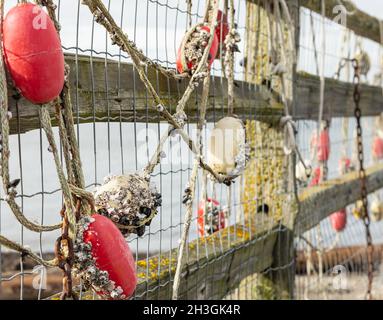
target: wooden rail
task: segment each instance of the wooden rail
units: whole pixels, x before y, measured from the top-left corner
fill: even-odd
[[[79,123],[98,122],[135,122],[153,122],[157,123],[162,120],[153,106],[153,103],[140,79],[134,72],[132,64],[98,58],[92,58],[88,56],[77,56],[66,54],[66,61],[70,67],[70,88],[73,106],[75,113],[75,118]],[[243,82],[238,82],[235,90],[236,98],[236,113],[245,119],[252,118],[256,114],[259,119],[265,121],[278,121],[283,112],[282,107],[265,88],[247,84]],[[181,97],[189,80],[177,81],[169,79],[149,68],[148,76],[169,110],[175,113],[176,103]],[[227,80],[216,76],[211,83],[210,103],[207,112],[207,121],[211,121],[227,113]],[[13,134],[18,132],[18,121],[21,132],[26,132],[40,127],[38,112],[38,107],[22,98],[18,103],[18,116],[11,120],[10,127]],[[192,97],[187,105],[185,110],[190,121],[194,122],[198,119],[199,101],[196,97]],[[14,92],[10,86],[9,91],[10,110],[16,115],[16,101],[13,97]],[[52,116],[53,126],[56,123],[52,109]],[[200,96],[201,87],[195,94]]]
[[[343,21],[337,18],[341,12],[336,10],[340,3],[347,9],[345,10],[353,14],[347,15],[344,26],[345,27],[351,30],[357,35],[371,40],[376,42],[381,43],[380,26],[380,20],[377,18],[368,14],[361,10],[354,4],[352,0],[325,0],[326,7],[325,8],[325,17],[339,24]],[[321,15],[322,14],[321,7],[321,0],[298,0],[299,6],[308,9]],[[258,0],[246,0],[249,2],[258,3]],[[293,8],[294,4],[289,6]],[[291,3],[291,0],[287,1]]]
[[[265,271],[273,265],[273,251],[279,234],[289,232],[289,230],[282,227],[281,222],[273,222],[264,217],[256,216],[251,228],[244,226],[231,227],[204,239],[197,240],[189,243],[189,259],[183,271],[183,279],[180,290],[182,299],[221,299],[249,275]],[[295,236],[299,236],[317,225],[332,213],[349,205],[360,199],[360,182],[357,172],[352,172],[340,178],[327,181],[321,185],[303,191],[299,196],[301,207],[300,213],[295,218]],[[177,254],[173,251],[162,253],[162,266],[171,265],[161,276],[157,276],[159,259],[155,258],[152,262],[144,260],[139,262],[138,275],[142,274],[136,291],[138,298],[149,299],[167,299],[171,297],[172,278],[174,274],[172,267],[171,257],[175,258]],[[368,187],[368,192],[371,193],[383,187],[383,163],[367,169]],[[146,278],[146,272],[147,262],[153,271],[153,278]],[[223,252],[217,250],[220,246],[220,238],[224,248]],[[232,240],[229,248],[228,239]]]
[[[327,181],[319,186],[310,188],[304,191],[300,195],[300,213],[296,220],[295,234],[298,236],[302,234],[306,231],[312,228],[318,224],[332,213],[344,208],[348,205],[357,201],[360,197],[360,181],[357,172],[352,172],[340,178]],[[367,169],[367,185],[368,193],[372,193],[377,190],[383,188],[383,164],[379,164]]]
[[[251,227],[242,225],[233,226],[225,229],[211,236],[192,241],[188,247],[188,259],[183,271],[180,289],[180,299],[221,299],[232,290],[237,288],[242,279],[256,272],[260,272],[268,268],[272,263],[272,252],[278,233],[273,226],[273,222],[266,219],[258,219],[261,221],[253,223]],[[170,299],[173,284],[171,280],[174,276],[176,257],[176,249],[168,253],[163,253],[160,261],[157,257],[139,262],[138,274],[140,278],[136,291],[136,299]],[[163,273],[158,277],[158,263],[161,263]],[[150,275],[148,280],[146,276],[147,264],[149,264]]]
[[[354,88],[353,84],[326,78],[325,95],[323,116],[326,120],[336,117],[354,117],[354,106],[353,95]],[[297,119],[317,120],[319,111],[320,81],[318,77],[305,73],[298,73],[297,82],[297,98],[295,108],[295,114]],[[363,116],[378,116],[383,110],[383,100],[382,89],[378,87],[366,85],[362,84],[360,88],[361,96],[360,106],[362,111]]]
[[[221,299],[228,293],[238,287],[239,283],[248,276],[266,269],[272,265],[273,259],[273,248],[278,235],[277,224],[264,217],[258,221],[253,222],[251,226],[238,225],[227,228],[210,236],[192,241],[188,244],[187,262],[183,270],[179,298],[192,300],[199,299]],[[160,257],[156,256],[138,261],[137,275],[139,279],[134,298],[138,300],[144,299],[167,300],[172,298],[172,281],[175,272],[177,253],[176,248],[171,251],[162,253]],[[90,291],[83,295],[83,299],[94,299]],[[158,274],[158,264],[161,264],[162,273]],[[55,294],[49,299],[57,299],[60,294]]]
[[[147,96],[145,88],[138,78],[134,81],[134,72],[131,64],[97,58],[92,59],[88,56],[80,56],[66,55],[66,60],[71,67],[70,82],[72,99],[77,121],[81,123],[112,121],[110,122],[157,122],[161,120],[152,105],[151,99]],[[242,119],[255,119],[266,122],[277,122],[283,114],[283,109],[276,94],[271,94],[262,86],[250,85],[238,80],[235,95],[235,111]],[[325,108],[324,113],[324,118],[353,116],[353,106],[352,102],[353,90],[353,84],[327,79]],[[297,93],[296,114],[298,119],[309,119],[316,120],[318,112],[319,86],[319,78],[308,74],[300,73],[297,77]],[[10,109],[14,116],[10,123],[12,135],[19,131],[23,133],[40,128],[40,123],[38,113],[39,106],[34,105],[22,98],[18,102],[18,111],[14,97],[14,92],[10,86],[9,91]],[[149,69],[149,77],[166,103],[169,110],[175,111],[176,103],[186,85],[186,81],[179,81],[169,80]],[[212,82],[210,101],[207,113],[207,121],[213,121],[227,113],[227,90],[221,88],[226,88],[226,80],[216,76]],[[378,115],[383,109],[383,97],[381,93],[381,88],[363,85],[361,89],[362,95],[361,106],[364,116],[371,116]],[[190,122],[195,122],[198,117],[198,99],[192,98],[187,106],[186,111]],[[52,111],[52,121],[55,126],[56,121]],[[121,78],[121,88],[117,87]]]

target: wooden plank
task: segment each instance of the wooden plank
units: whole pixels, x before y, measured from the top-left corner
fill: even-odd
[[[295,193],[295,172],[296,156],[293,152],[290,156],[282,155],[281,160],[285,163],[284,176],[281,180],[283,185],[283,193],[286,198],[282,206],[282,220],[283,226],[281,226],[278,235],[273,251],[273,262],[269,272],[259,277],[265,277],[271,281],[273,289],[275,295],[275,299],[282,300],[289,300],[294,298],[295,280],[295,268],[293,263],[295,256],[294,233],[294,217],[296,216],[297,208]],[[292,115],[296,114],[296,106],[299,100],[297,93],[297,86],[295,85],[298,78],[296,62],[292,61],[287,67],[287,72],[286,77],[291,79],[286,87],[285,93],[290,105]],[[299,36],[300,20],[298,0],[287,0],[287,4],[291,15],[294,35],[295,47],[299,53]],[[283,145],[283,135],[281,141]]]
[[[290,255],[274,249],[283,247],[287,237],[299,236],[314,227],[333,212],[337,211],[358,200],[360,196],[360,182],[356,171],[337,179],[329,180],[317,187],[312,187],[301,192],[299,196],[300,202],[300,212],[296,219],[294,231],[294,235],[291,234],[291,230],[268,218],[255,216],[251,228],[247,225],[235,225],[220,231],[211,236],[191,241],[188,245],[188,259],[183,270],[180,292],[180,299],[221,299],[236,288],[242,280],[251,275],[263,272],[274,265],[281,259],[285,262],[284,266],[288,265]],[[139,260],[137,273],[139,280],[136,292],[136,299],[170,299],[177,255],[176,249],[168,252],[162,252],[161,257],[155,256],[149,259]],[[378,164],[366,170],[368,187],[368,192],[371,193],[383,187],[383,164]],[[92,299],[92,294],[85,294],[84,299]],[[287,280],[294,276],[289,272]],[[161,263],[161,274],[157,274]],[[49,299],[57,299],[57,294]]]
[[[254,224],[250,231],[248,226],[237,225],[218,232],[211,236],[190,242],[188,246],[188,259],[182,272],[182,280],[180,286],[180,299],[221,299],[238,286],[241,280],[254,273],[261,272],[271,266],[273,257],[272,252],[278,233],[276,227],[272,228],[273,222],[264,218],[259,222]],[[172,280],[174,276],[176,259],[176,249],[162,254],[161,259],[154,257],[148,261],[144,260],[138,262],[138,269],[139,283],[136,290],[136,299],[171,299]],[[160,262],[162,272],[158,277],[158,266]],[[147,269],[149,269],[149,277],[147,277]]]
[[[79,114],[74,118],[81,123],[112,121],[134,122],[156,122],[161,121],[156,111],[152,108],[150,99],[146,97],[145,89],[139,80],[133,82],[133,67],[129,64],[121,64],[121,77],[128,80],[122,82],[122,88],[118,91],[118,82],[119,74],[117,61],[108,61],[108,86],[105,85],[105,63],[104,59],[94,58],[92,63],[89,57],[80,56],[77,65],[74,56],[67,56],[66,59],[72,70],[70,78],[72,100],[74,109]],[[277,123],[283,112],[277,98],[276,94],[272,96],[261,86],[247,84],[237,81],[236,94],[236,113],[243,119],[256,119],[260,121],[271,123]],[[353,85],[331,79],[326,79],[326,85],[324,118],[353,116]],[[297,119],[317,119],[319,100],[319,78],[312,75],[300,73],[297,77],[297,100],[294,113]],[[9,87],[9,97],[10,109],[14,116],[10,122],[11,134],[17,133],[19,124],[21,134],[40,127],[38,115],[38,106],[33,105],[22,98],[18,103],[18,113],[16,107],[16,101],[13,97],[14,91]],[[361,106],[364,116],[375,116],[380,114],[383,109],[383,98],[380,87],[361,85]],[[226,105],[226,91],[222,92],[219,78],[215,78],[212,84],[210,103],[207,114],[207,121],[212,121],[227,112]],[[174,110],[178,98],[185,84],[172,82],[158,75],[160,86],[160,93],[167,103],[170,110]],[[193,97],[186,109],[190,122],[196,122],[198,111],[198,105]],[[79,71],[78,90],[76,86],[76,64]],[[52,110],[53,125],[57,124]],[[134,95],[134,84],[137,88]],[[153,72],[152,79],[157,76]],[[227,81],[223,79],[223,87]]]
[[[361,10],[354,4],[352,0],[345,1],[341,1],[345,7],[348,12],[352,12],[354,14],[347,15],[346,22],[344,26],[352,30],[355,34],[379,43],[381,43],[380,32],[380,20],[373,16],[368,14]],[[341,12],[338,10],[333,10],[340,4],[340,0],[325,0],[326,4],[325,17],[337,23],[342,23],[342,20],[336,19]],[[299,0],[299,6],[306,8],[321,15],[321,0]],[[258,0],[246,0],[249,2],[258,3]],[[263,5],[263,2],[260,3]]]
[[[300,203],[300,212],[296,219],[295,235],[298,236],[314,227],[327,217],[332,213],[342,209],[348,205],[353,203],[360,199],[360,181],[358,176],[358,172],[352,172],[337,179],[329,180],[318,186],[309,188],[305,190],[299,195]],[[378,164],[366,170],[367,178],[367,189],[369,194],[379,189],[383,188],[383,164]]]
[[[353,91],[354,87],[352,83],[348,83],[332,79],[326,78],[325,94],[324,111],[323,116],[326,120],[335,117],[352,117],[354,113]],[[297,97],[295,115],[295,119],[306,119],[317,120],[318,116],[320,81],[319,77],[305,73],[299,73],[297,81]],[[360,106],[364,116],[377,116],[383,111],[383,97],[381,88],[362,84],[360,88],[361,94],[361,99]]]
[[[230,292],[238,287],[241,281],[250,275],[264,271],[272,265],[273,259],[273,250],[279,232],[278,223],[273,220],[263,216],[255,216],[251,225],[238,225],[227,228],[207,237],[197,239],[188,243],[187,260],[182,271],[182,279],[180,285],[180,299],[196,300],[201,299],[222,299]],[[137,300],[167,300],[172,298],[172,280],[174,276],[176,266],[177,248],[150,258],[139,260],[137,270],[138,282],[134,297]],[[82,294],[84,300],[93,300],[93,294],[89,291]],[[52,300],[58,299],[59,293],[48,298]],[[79,287],[74,289],[78,291]]]
[[[73,107],[78,116],[75,115],[75,120],[81,123],[98,122],[117,122],[121,121],[126,122],[156,122],[161,121],[157,113],[152,107],[151,99],[146,96],[146,91],[140,80],[133,81],[133,68],[131,64],[123,63],[119,66],[118,61],[108,60],[106,69],[104,59],[79,56],[78,61],[71,55],[67,55],[66,60],[71,67],[70,82]],[[264,87],[237,81],[236,92],[236,103],[235,112],[243,119],[255,119],[269,123],[277,123],[283,113],[281,106],[278,102],[277,94],[271,95]],[[324,118],[347,116],[353,116],[353,85],[331,79],[326,79],[325,107]],[[297,75],[297,101],[294,113],[297,119],[309,119],[316,120],[318,112],[319,86],[319,77],[302,73]],[[40,128],[40,122],[38,116],[38,106],[32,104],[22,98],[18,101],[18,112],[16,106],[16,101],[13,97],[14,92],[10,86],[9,91],[10,110],[14,116],[10,122],[11,134],[17,133],[19,125],[21,133]],[[149,70],[149,77],[158,89],[169,109],[174,111],[178,99],[185,86],[185,80],[178,83],[167,79]],[[207,121],[213,121],[227,112],[227,91],[221,89],[226,87],[226,79],[222,79],[223,87],[221,87],[221,78],[215,77],[212,82],[210,101],[207,113]],[[380,114],[383,109],[383,98],[380,87],[361,85],[361,106],[364,116],[375,116]],[[194,96],[187,106],[186,111],[190,122],[195,122],[198,115],[198,100]],[[105,82],[105,70],[107,70],[108,83]],[[52,110],[53,125],[57,124]],[[118,78],[121,78],[121,88],[118,87]],[[76,73],[78,69],[78,82]]]
[[[378,19],[358,9],[352,1],[348,0],[349,1],[342,1],[343,4],[349,12],[354,12],[353,14],[347,16],[347,22],[345,26],[354,31],[358,35],[369,39],[379,43],[381,42],[380,35],[380,23]],[[321,15],[321,1],[315,0],[300,0],[300,6],[307,8]],[[339,0],[326,0],[326,17],[334,21],[334,19],[340,12],[333,12],[334,8],[339,5]]]
[[[87,56],[78,56],[78,60],[74,55],[66,54],[66,61],[70,67],[70,88],[73,106],[75,113],[75,121],[82,123],[93,122],[119,121],[128,122],[157,122],[162,120],[153,106],[152,100],[147,94],[144,86],[138,77],[134,75],[133,66],[128,63],[119,63],[118,61],[99,58],[91,58]],[[278,121],[283,112],[282,106],[278,103],[273,102],[272,96],[265,88],[236,81],[235,98],[235,111],[242,119],[254,119],[255,115],[259,120],[268,121]],[[21,132],[26,132],[40,127],[38,115],[38,106],[34,105],[22,98],[18,102],[19,109],[17,118],[16,100],[14,98],[15,91],[9,85],[9,98],[10,110],[14,116],[10,123],[12,135],[18,132],[18,118]],[[178,101],[185,89],[188,80],[177,81],[169,79],[149,68],[148,76],[169,110],[174,112]],[[214,77],[211,82],[210,101],[207,111],[207,121],[211,121],[227,113],[227,80],[219,77]],[[199,98],[201,87],[196,90],[196,94],[190,100],[185,109],[190,122],[195,122],[198,117]],[[52,124],[56,124],[55,118]]]

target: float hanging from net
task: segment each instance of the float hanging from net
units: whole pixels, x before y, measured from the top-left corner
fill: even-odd
[[[64,85],[64,57],[60,40],[55,28],[54,24],[47,14],[38,6],[30,3],[21,3],[10,10],[6,16],[3,23],[3,33],[4,55],[6,64],[14,84],[23,96],[27,99],[36,104],[42,104],[47,103],[58,97]],[[35,19],[38,14],[39,19]]]

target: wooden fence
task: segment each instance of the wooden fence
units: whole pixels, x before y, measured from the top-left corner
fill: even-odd
[[[291,221],[283,221],[282,225],[264,218],[258,222],[227,228],[211,236],[196,240],[189,243],[188,263],[184,267],[180,292],[180,298],[195,299],[206,297],[210,299],[221,299],[238,286],[243,279],[255,273],[260,273],[288,261],[293,249],[291,241],[281,241],[288,235],[295,237],[316,226],[332,213],[360,199],[359,186],[359,178],[357,173],[350,173],[338,179],[330,180],[319,186],[305,190],[299,196],[299,208]],[[144,86],[137,82],[134,89],[131,81],[123,81],[118,85],[119,73],[124,74],[124,79],[133,78],[133,65],[100,58],[67,54],[66,60],[71,69],[70,82],[73,105],[80,123],[92,122],[119,121],[127,122],[140,121],[159,122],[155,110],[147,110],[146,94]],[[236,112],[243,120],[256,114],[259,121],[277,125],[283,114],[283,110],[278,93],[271,93],[262,86],[245,84],[237,81],[236,92]],[[317,76],[294,72],[296,83],[294,95],[295,114],[298,120],[317,120],[320,80]],[[324,118],[353,117],[353,84],[326,78],[326,84]],[[10,95],[9,99],[12,113],[19,115],[11,120],[11,133],[26,132],[39,128],[38,106],[34,106],[22,99],[20,103],[23,107],[16,110],[16,103],[10,87]],[[158,277],[151,278],[141,278],[135,296],[147,299],[168,298],[172,283],[168,281],[175,269],[170,261],[170,268]],[[348,10],[356,10],[354,14],[348,17],[347,26],[358,35],[380,42],[380,28],[378,20],[360,11],[351,4],[347,4]],[[383,109],[382,88],[363,84],[361,106],[363,116],[379,116]],[[169,106],[174,105],[187,82],[169,80],[149,69],[149,78],[157,84],[161,95]],[[367,169],[367,173],[369,194],[383,187],[383,165],[379,164]],[[291,10],[298,17],[299,5],[320,13],[320,1],[312,0],[289,0]],[[220,241],[228,241],[232,239],[230,247],[221,252],[219,257],[201,256],[196,254],[194,248],[198,246],[199,250],[214,255],[213,247]],[[227,97],[217,86],[210,97],[215,109],[226,106]],[[195,104],[191,103],[186,109],[189,121],[194,123],[198,118],[198,111]],[[335,16],[331,9],[339,3],[334,0],[326,1],[326,16],[331,19]],[[282,279],[291,276],[291,270],[287,269],[278,271]],[[213,120],[213,105],[209,105],[207,111],[207,121]],[[148,261],[143,260],[137,273],[145,273]],[[161,255],[168,258],[176,257],[176,250]],[[108,68],[107,85],[105,85],[105,71],[106,63]],[[291,291],[292,282],[288,281],[287,291]],[[276,252],[285,252],[286,256],[276,256]],[[211,81],[212,86],[222,84],[218,81]],[[299,28],[299,19],[295,19],[295,28]],[[55,123],[54,113],[51,120]]]

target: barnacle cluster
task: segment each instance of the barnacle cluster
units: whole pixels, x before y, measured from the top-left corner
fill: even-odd
[[[156,187],[150,183],[150,176],[137,173],[120,176],[109,176],[104,179],[104,184],[95,191],[95,203],[98,213],[111,219],[120,229],[124,236],[134,233],[141,237],[145,232],[146,226],[149,226],[154,216],[157,212],[158,207],[162,205],[162,198],[160,193],[158,193]]]
[[[225,223],[225,221],[224,221],[227,215],[227,208],[223,208],[223,210],[220,210],[219,206],[217,205],[212,201],[208,201],[206,204],[207,212],[205,216],[205,222],[204,227],[206,234],[210,235],[218,231],[224,227]]]
[[[224,41],[224,45],[225,51],[230,52],[232,53],[230,54],[225,54],[225,60],[224,58],[225,64],[225,72],[227,76],[231,71],[230,68],[230,63],[231,55],[235,53],[236,52],[240,52],[238,45],[239,42],[241,42],[241,38],[240,35],[237,30],[234,29],[229,32],[229,34]]]
[[[204,24],[201,24],[196,26],[194,30],[191,32],[190,36],[186,38],[183,51],[186,62],[188,66],[192,66],[190,72],[193,74],[201,60],[205,50],[208,45],[210,37],[210,33],[208,32],[206,28],[203,28]],[[215,58],[216,57],[209,57],[208,61]]]
[[[100,270],[96,265],[95,259],[92,255],[92,244],[83,241],[84,234],[88,229],[89,225],[95,220],[89,216],[83,216],[78,223],[78,230],[74,246],[74,261],[73,270],[74,274],[82,278],[85,288],[92,288],[101,298],[108,299],[112,298],[118,300],[124,299],[127,297],[123,294],[123,290],[120,286],[116,286],[114,281],[109,279],[109,273],[104,270]]]
[[[246,137],[245,130],[238,132],[241,137],[239,140],[238,149],[239,150],[237,154],[234,159],[235,163],[235,168],[227,175],[236,176],[237,176],[241,174],[245,169],[247,164],[250,159],[250,147],[246,141]]]

